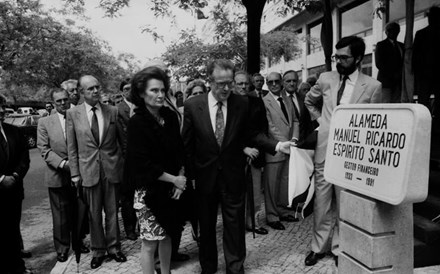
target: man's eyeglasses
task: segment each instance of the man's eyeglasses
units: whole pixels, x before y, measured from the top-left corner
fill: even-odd
[[[296,83],[299,81],[294,79],[288,79],[290,80],[285,80],[286,83]]]
[[[280,84],[281,81],[279,80],[268,80],[267,83],[269,85],[276,85]]]
[[[223,89],[221,88],[225,88],[227,86],[228,88],[232,88],[234,85],[234,81],[228,81],[226,82],[214,82],[217,87]]]
[[[336,62],[337,61],[346,62],[348,59],[353,58],[354,58],[353,56],[343,55],[333,55],[332,57],[332,61]]]
[[[250,84],[247,82],[237,82],[236,85],[239,86],[247,86]]]

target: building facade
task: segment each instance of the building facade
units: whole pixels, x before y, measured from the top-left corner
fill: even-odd
[[[374,12],[376,8],[380,4],[378,0],[336,0],[337,3],[332,11],[333,25],[333,49],[338,40],[343,37],[351,35],[356,35],[363,38],[366,44],[366,52],[362,66],[362,71],[376,79],[377,73],[377,69],[375,65],[373,56],[376,44],[380,41],[386,38],[385,32],[385,25],[389,22],[397,22],[401,27],[401,31],[398,37],[398,41],[404,42],[406,26],[405,19],[405,0],[386,0],[387,12],[379,17]],[[325,71],[324,60],[324,53],[320,41],[320,36],[322,21],[322,14],[312,14],[306,11],[299,12],[289,16],[283,17],[277,14],[277,9],[283,4],[283,0],[278,0],[267,5],[263,14],[262,21],[262,32],[265,33],[285,27],[293,29],[298,35],[298,41],[299,45],[302,50],[295,60],[287,62],[282,61],[278,63],[271,62],[270,56],[266,58],[266,64],[262,74],[267,74],[273,71],[283,72],[289,70],[296,70],[299,74],[300,78],[305,79],[310,76],[318,76],[321,72]],[[427,12],[429,8],[435,5],[440,5],[440,0],[416,0],[414,11],[415,15],[414,24],[414,36],[416,31],[427,26]]]

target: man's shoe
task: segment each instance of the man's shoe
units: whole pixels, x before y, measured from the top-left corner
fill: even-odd
[[[298,222],[299,220],[300,219],[293,217],[295,216],[289,215],[285,216],[280,217],[280,220],[286,222]]]
[[[68,254],[66,253],[58,253],[57,256],[57,261],[62,262],[63,262],[67,261],[68,257]]]
[[[105,258],[105,256],[100,256],[102,257],[93,257],[91,263],[91,268],[94,269],[95,269],[101,266]]]
[[[117,262],[126,262],[127,260],[126,256],[120,251],[118,251],[118,252],[110,254],[109,253],[109,257],[113,259]]]
[[[30,258],[32,257],[32,253],[29,251],[25,250],[21,250],[21,257],[24,258]]]
[[[305,265],[308,266],[312,266],[316,264],[319,260],[325,257],[325,254],[316,253],[312,251],[308,254],[308,255],[305,260]]]
[[[133,241],[137,240],[138,237],[136,233],[134,232],[129,232],[126,234],[126,238]]]
[[[181,262],[186,261],[190,259],[190,256],[186,254],[178,253],[174,253],[176,254],[172,254],[171,259],[171,261],[177,262]]]
[[[265,228],[261,227],[257,227],[254,229],[250,228],[246,229],[247,231],[256,233],[257,234],[264,235],[268,234],[268,232]]]
[[[89,253],[90,251],[90,250],[83,242],[80,248],[80,253],[85,254],[85,253]]]
[[[279,221],[274,221],[276,222],[269,222],[266,224],[272,228],[272,229],[279,230],[285,230],[285,228],[283,224]]]

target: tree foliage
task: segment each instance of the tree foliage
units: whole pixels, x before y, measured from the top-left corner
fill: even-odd
[[[118,63],[117,59],[109,54],[110,48],[107,43],[97,39],[89,30],[82,28],[79,33],[72,30],[57,21],[41,9],[39,1],[31,0],[5,1],[0,3],[0,78],[3,88],[10,91],[17,97],[26,97],[19,90],[29,90],[28,99],[32,97],[37,90],[49,90],[54,87],[59,87],[61,82],[70,78],[77,78],[83,74],[93,74],[103,83],[104,87],[111,87],[117,79],[125,78],[126,72]]]

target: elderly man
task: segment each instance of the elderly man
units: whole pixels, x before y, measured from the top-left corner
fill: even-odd
[[[209,93],[197,96],[185,102],[184,114],[183,136],[188,162],[186,169],[187,178],[195,180],[200,226],[200,241],[199,258],[203,273],[213,273],[217,271],[218,261],[216,241],[216,225],[218,206],[221,205],[224,230],[223,236],[224,252],[227,273],[244,273],[243,265],[246,253],[245,242],[245,198],[244,170],[246,159],[243,149],[248,140],[249,114],[249,105],[246,97],[232,94],[234,87],[234,65],[228,60],[215,60],[208,65],[207,71],[212,89]],[[291,142],[278,143],[273,140],[261,139],[261,147],[273,153],[277,151],[289,152]],[[256,137],[265,137],[261,135],[250,136],[259,144]]]
[[[23,179],[29,168],[30,159],[25,139],[22,133],[19,129],[14,126],[3,123],[5,116],[6,98],[0,94],[0,218],[3,222],[0,226],[0,267],[3,273],[15,273],[20,274],[33,273],[27,269],[21,256],[20,222],[22,205],[22,201],[24,196]]]
[[[263,198],[261,189],[262,175],[262,169],[265,163],[264,157],[265,157],[264,153],[260,153],[260,151],[253,142],[249,142],[243,151],[248,158],[249,165],[246,167],[250,169],[252,180],[253,205],[250,203],[251,199],[249,197],[249,189],[246,193],[247,197],[246,214],[246,229],[255,233],[264,235],[269,233],[266,229],[260,226],[258,218]],[[239,71],[235,73],[234,79],[236,86],[236,93],[243,96],[248,96],[250,106],[250,119],[252,119],[251,124],[256,126],[261,132],[267,132],[267,121],[265,109],[263,102],[258,96],[257,91],[250,91],[250,86],[249,75],[243,71]],[[252,226],[252,217],[254,220],[256,225],[255,230]],[[251,206],[253,206],[255,214],[251,216]]]
[[[280,197],[281,189],[287,190],[288,178],[288,167],[289,159],[284,153],[277,153],[274,155],[266,154],[266,163],[264,175],[265,188],[265,203],[267,224],[272,228],[276,230],[284,230],[285,228],[281,221],[290,222],[298,221],[290,213],[290,212],[281,205]],[[282,78],[280,73],[276,72],[272,72],[268,76],[266,81],[270,91],[263,99],[266,109],[268,124],[268,128],[269,136],[278,141],[283,142],[291,140],[295,131],[293,127],[295,115],[293,103],[291,99],[287,97],[286,91],[283,88]]]
[[[311,251],[305,259],[305,265],[310,266],[315,264],[324,257],[331,240],[331,250],[335,257],[336,265],[337,261],[339,242],[338,236],[339,234],[338,219],[334,220],[334,210],[339,214],[339,195],[340,189],[336,188],[330,183],[325,181],[324,174],[325,157],[331,117],[334,109],[337,105],[352,104],[379,103],[382,102],[382,90],[381,83],[359,71],[359,68],[365,53],[365,44],[361,37],[349,36],[341,39],[336,45],[336,54],[332,57],[336,62],[337,71],[326,72],[321,74],[317,82],[307,94],[304,102],[310,113],[313,120],[317,120],[320,125],[314,159],[315,165],[315,189],[313,231],[311,246]],[[335,195],[336,203],[332,200]],[[333,239],[331,234],[333,230]]]
[[[72,107],[76,106],[79,103],[80,95],[78,91],[77,84],[78,86],[78,81],[74,79],[70,79],[61,83],[61,88],[67,91],[69,95],[69,98],[71,106]]]
[[[78,81],[78,88],[84,97],[84,103],[67,111],[67,129],[68,155],[72,181],[75,185],[82,184],[85,198],[89,208],[89,218],[91,234],[91,247],[93,251],[93,258],[91,262],[92,269],[99,267],[104,262],[106,251],[111,258],[118,262],[125,262],[126,258],[120,249],[119,230],[117,214],[117,189],[122,179],[123,160],[120,145],[120,133],[117,124],[117,108],[99,103],[101,88],[99,81],[91,75],[84,75]],[[102,221],[102,212],[103,208],[105,212],[105,233]]]
[[[255,87],[255,92],[257,93],[258,97],[262,98],[267,95],[267,94],[269,91],[263,89],[264,83],[264,77],[259,73],[255,73],[252,78],[254,87]]]
[[[72,220],[76,203],[76,188],[72,186],[70,178],[70,170],[67,152],[65,116],[66,116],[66,111],[70,108],[69,93],[62,89],[54,89],[51,93],[51,97],[55,105],[56,112],[48,117],[39,120],[38,126],[37,145],[40,150],[43,159],[47,165],[45,172],[45,183],[48,188],[53,221],[53,237],[55,249],[57,253],[57,260],[64,263],[68,257],[68,253],[71,243],[71,234],[73,230]],[[88,248],[82,245],[81,252],[85,253],[89,252]]]

